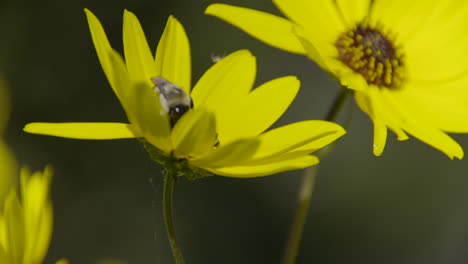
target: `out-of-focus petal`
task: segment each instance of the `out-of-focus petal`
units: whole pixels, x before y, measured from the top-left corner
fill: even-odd
[[[0,74],[0,165],[0,204],[4,204],[3,203],[11,188],[15,186],[16,180],[16,162],[14,157],[10,150],[6,144],[3,140],[3,133],[6,126],[9,118],[10,108],[10,100],[7,88],[6,80],[5,82],[3,75]]]
[[[5,218],[6,228],[6,247],[11,258],[11,261],[15,263],[21,263],[23,255],[25,243],[25,232],[24,228],[25,222],[25,216],[18,197],[17,192],[13,189],[8,195],[5,201],[3,214]]]
[[[1,163],[0,170],[0,203],[3,203],[8,193],[12,187],[14,187],[17,180],[16,178],[17,168],[16,162],[14,157],[7,145],[0,139],[0,165]]]
[[[51,167],[46,167],[43,172],[35,172],[31,176],[29,170],[25,169],[21,170],[22,194],[22,199],[24,211],[25,223],[25,236],[27,237],[23,255],[24,263],[41,263],[47,252],[52,234],[53,220],[52,205],[50,199],[50,186],[52,175],[52,171]]]

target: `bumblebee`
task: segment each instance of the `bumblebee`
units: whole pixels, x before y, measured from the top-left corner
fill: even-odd
[[[154,91],[158,93],[160,102],[163,109],[168,115],[171,123],[172,128],[178,120],[183,116],[183,114],[194,107],[193,101],[189,95],[185,93],[183,89],[177,85],[167,80],[160,76],[157,76],[150,79],[155,84]]]

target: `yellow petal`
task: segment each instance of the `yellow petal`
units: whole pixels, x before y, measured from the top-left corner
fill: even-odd
[[[431,122],[428,121],[431,117],[423,117],[418,115],[414,115],[414,111],[410,111],[407,105],[403,107],[402,102],[398,101],[391,95],[395,94],[388,91],[383,91],[382,94],[384,100],[393,106],[395,106],[390,110],[397,114],[399,113],[402,117],[401,127],[406,131],[422,141],[442,151],[452,159],[455,157],[459,159],[463,158],[463,150],[457,142],[438,128]],[[412,102],[405,102],[411,104]]]
[[[468,71],[468,65],[465,63],[468,57],[465,53],[466,48],[468,45],[468,36],[455,38],[452,42],[448,42],[436,41],[439,43],[431,43],[424,47],[425,54],[407,51],[405,54],[405,62],[407,62],[408,75],[414,80],[431,81],[437,82],[443,80],[447,80],[461,76],[466,75]],[[427,53],[435,50],[442,51],[431,53],[429,56]],[[418,46],[422,45],[426,42],[420,41],[422,42],[417,42]],[[415,50],[416,46],[413,46],[411,51]]]
[[[372,19],[376,21],[384,21],[384,25],[388,26],[397,25],[402,20],[405,15],[409,15],[412,13],[408,10],[413,10],[414,15],[420,12],[413,9],[415,7],[423,3],[419,1],[413,1],[409,2],[402,0],[379,0],[374,2],[372,7],[372,11],[370,14]],[[425,13],[421,13],[422,16]],[[393,32],[398,32],[397,30]]]
[[[250,137],[258,135],[270,127],[287,109],[296,96],[300,86],[300,82],[295,76],[287,76],[270,81],[256,88],[244,98],[222,109],[222,111],[217,111],[219,140],[224,144],[236,139]],[[241,124],[238,120],[242,120]]]
[[[22,192],[22,198],[24,210],[25,224],[25,233],[26,241],[24,251],[24,263],[41,263],[47,252],[52,234],[53,219],[52,210],[52,205],[50,199],[50,186],[52,175],[52,171],[51,167],[46,167],[43,172],[37,172],[30,175],[29,170],[25,169],[21,170]]]
[[[30,259],[29,263],[40,263],[45,257],[47,253],[49,247],[53,229],[53,211],[50,201],[41,208],[41,212],[36,224],[34,226],[26,225],[26,236],[29,238],[35,238],[33,239],[28,239],[27,248],[26,250],[30,249],[29,251],[25,251],[24,259],[26,260]]]
[[[436,80],[448,79],[461,74],[466,75],[468,66],[465,62],[467,58],[466,51],[468,44],[468,35],[466,30],[465,23],[468,19],[468,6],[462,1],[444,1],[430,0],[438,3],[424,3],[424,7],[418,7],[418,14],[415,21],[418,21],[414,27],[411,24],[414,14],[410,13],[411,20],[407,15],[402,20],[410,23],[409,27],[413,28],[403,45],[405,52],[405,60],[407,69],[412,79],[421,80]],[[433,36],[444,36],[439,38]],[[430,52],[435,50],[441,52]]]
[[[2,204],[11,188],[15,186],[16,180],[17,165],[14,157],[7,145],[0,139],[0,165],[1,163],[0,170],[0,204]]]
[[[261,160],[297,149],[303,150],[302,147],[307,146],[306,149],[310,148],[315,151],[315,147],[322,146],[326,143],[329,143],[345,133],[343,128],[335,123],[325,121],[313,120],[311,121],[304,121],[291,124],[271,130],[259,136],[261,143],[259,148],[252,159],[256,161]]]
[[[365,91],[367,90],[369,86],[367,82],[363,76],[362,75],[355,72],[347,66],[338,61],[334,62],[330,62],[329,65],[334,65],[329,67],[332,68],[334,75],[338,77],[342,86],[357,91]]]
[[[162,108],[157,93],[149,86],[143,83],[134,83],[128,79],[128,75],[123,62],[120,56],[117,52],[113,51],[110,54],[112,64],[114,72],[116,72],[116,87],[123,95],[124,93],[123,100],[125,100],[126,111],[130,121],[134,125],[132,128],[134,133],[144,137],[152,144],[158,148],[166,152],[170,152],[172,149],[172,145],[170,139],[170,127],[167,115]]]
[[[318,158],[314,156],[306,155],[276,162],[258,165],[246,166],[225,167],[215,168],[206,168],[210,171],[218,175],[230,177],[247,178],[265,176],[282,172],[284,171],[302,169],[316,164],[319,162]]]
[[[114,73],[112,81],[114,84],[114,91],[119,95],[118,97],[130,123],[137,124],[138,115],[137,110],[140,104],[140,98],[135,98],[135,93],[134,83],[130,79],[129,74],[120,55],[114,50],[108,50],[108,57],[110,61],[110,66],[113,73]]]
[[[221,145],[216,149],[201,158],[192,160],[191,163],[196,166],[204,168],[205,167],[214,168],[228,166],[234,166],[248,162],[257,150],[260,144],[260,140],[256,138],[247,138],[234,141],[224,145]]]
[[[177,19],[172,16],[170,16],[156,50],[156,59],[155,57],[156,71],[157,75],[161,76],[183,88],[186,93],[189,94],[191,86],[191,57],[189,40],[181,23]]]
[[[121,102],[120,95],[115,89],[114,80],[115,79],[108,52],[112,49],[110,44],[107,38],[104,30],[101,24],[95,15],[89,10],[85,8],[84,10],[87,18],[91,35],[100,63],[105,74],[110,84],[117,96]]]
[[[10,99],[6,82],[3,75],[0,74],[0,165],[0,207],[1,207],[9,191],[13,187],[16,180],[16,164],[15,159],[13,155],[7,145],[3,141],[3,133],[8,121],[10,112]]]
[[[373,152],[375,156],[379,156],[382,154],[386,144],[387,134],[387,127],[386,127],[384,122],[383,122],[379,119],[375,119],[373,120],[374,128],[374,133],[373,148]]]
[[[373,117],[374,115],[371,108],[371,104],[369,100],[369,98],[365,93],[359,92],[355,92],[354,95],[355,100],[357,104],[361,109],[364,112],[370,116]]]
[[[425,126],[424,124],[416,123],[409,123],[403,128],[415,137],[439,150],[446,154],[450,159],[456,158],[461,159],[463,158],[464,154],[463,150],[459,144],[444,132],[438,129],[431,127]]]
[[[327,43],[331,45],[335,42],[338,36],[347,29],[341,18],[334,1],[326,0],[309,1],[299,0],[273,0],[274,4],[291,20],[295,22],[308,31],[313,38],[320,38],[323,43]]]
[[[340,61],[336,59],[338,55],[335,47],[329,43],[320,43],[317,38],[310,34],[300,27],[295,27],[294,32],[298,37],[305,49],[308,57],[315,62],[321,67],[329,72],[338,78],[342,86],[359,91],[365,91],[368,86],[366,81],[362,75],[358,74]]]
[[[69,264],[69,261],[66,259],[61,259],[57,261],[56,260],[55,264]]]
[[[281,162],[285,160],[289,160],[298,158],[300,157],[309,156],[310,153],[305,150],[306,151],[299,151],[296,149],[293,150],[288,152],[280,153],[277,155],[270,156],[266,158],[259,160],[252,160],[252,159],[247,162],[241,164],[237,164],[237,166],[253,166],[269,164],[273,164],[277,162]]]
[[[370,86],[368,90],[368,94],[370,98],[371,106],[373,110],[374,114],[374,119],[378,119],[394,132],[398,135],[398,140],[405,140],[409,137],[403,132],[402,128],[407,119],[407,114],[403,110],[398,104],[393,103],[387,95],[390,93],[392,93],[390,89],[384,88],[379,88],[375,86]]]
[[[247,50],[239,50],[225,57],[208,69],[195,86],[191,95],[194,102],[195,108],[201,106],[209,111],[216,112],[230,104],[238,101],[246,96],[253,86],[256,73],[256,58]]]
[[[337,0],[336,3],[338,7],[341,11],[341,13],[346,23],[346,24],[351,26],[361,22],[368,14],[369,9],[371,4],[371,0],[357,0],[353,1],[345,0]]]
[[[314,44],[314,40],[312,36],[311,38],[308,33],[303,29],[299,26],[295,26],[293,30],[293,32],[301,43],[303,45],[305,52],[309,59],[313,60],[315,62],[321,67],[326,70],[331,72],[333,70],[326,64],[327,62],[323,56],[318,49],[319,44],[316,41]]]
[[[131,12],[126,10],[124,11],[123,32],[123,40],[126,64],[131,80],[138,82],[144,83],[150,86],[154,86],[150,79],[152,77],[158,75],[156,69],[155,63],[147,42],[146,38],[139,22],[135,15]]]
[[[382,120],[376,117],[373,109],[372,108],[372,104],[369,99],[369,98],[366,94],[359,92],[355,92],[355,99],[359,107],[372,119],[374,127],[373,151],[374,155],[380,156],[384,149],[386,144],[387,134],[387,128]]]
[[[183,158],[186,157],[198,157],[212,150],[216,142],[217,137],[215,115],[202,108],[198,109],[194,109],[187,112],[180,118],[175,125],[171,135],[171,138],[175,148],[175,156]]]
[[[0,242],[0,263],[8,263],[9,260],[4,248],[2,246]]]
[[[25,222],[25,216],[21,205],[19,199],[15,190],[13,189],[6,198],[4,206],[4,212],[6,227],[7,234],[6,239],[6,245],[7,251],[11,257],[13,263],[21,263],[22,261],[23,253],[25,245],[25,232],[24,228]]]
[[[337,124],[325,121],[320,121],[316,120],[318,121],[307,121],[310,122],[322,122],[332,130],[334,129],[336,130],[332,133],[328,133],[321,137],[319,137],[309,143],[306,144],[300,147],[294,149],[289,152],[300,152],[311,153],[322,148],[326,147],[330,144],[337,140],[339,138],[346,134],[346,133],[345,129],[338,125]],[[320,128],[323,129],[325,128]]]
[[[205,10],[205,14],[215,16],[241,29],[252,36],[274,47],[285,50],[292,53],[305,54],[305,51],[301,44],[298,40],[296,36],[292,33],[293,23],[286,19],[266,13],[251,9],[222,4],[212,4]]]
[[[29,133],[77,139],[93,139],[97,140],[130,138],[141,137],[141,135],[135,134],[132,125],[121,123],[28,123],[23,129],[24,131]]]
[[[388,100],[384,100],[383,95],[387,90],[371,86],[368,90],[368,94],[359,92],[355,92],[355,98],[358,105],[365,113],[367,113],[374,123],[374,136],[373,151],[375,156],[380,156],[385,148],[387,136],[387,127],[397,134],[399,140],[407,140],[408,136],[403,130],[402,126],[405,119],[398,108],[392,105]]]
[[[399,41],[406,41],[416,35],[427,26],[431,29],[433,23],[429,23],[434,16],[446,8],[443,6],[453,1],[427,0],[421,1],[389,0],[380,0],[378,1],[374,1],[371,14],[371,19],[385,25],[386,29],[394,33],[398,33],[397,37]],[[444,23],[446,20],[442,20],[433,24]],[[453,16],[456,9],[452,9],[450,13]],[[424,43],[430,44],[426,40]]]
[[[419,86],[410,85],[399,93],[392,93],[392,97],[407,111],[409,115],[422,122],[448,132],[464,133],[468,132],[468,91],[465,89],[468,85],[468,77],[463,80],[456,81],[456,84],[449,83],[439,84],[440,88],[438,90],[426,89],[426,85]],[[463,90],[459,90],[452,89],[451,85],[459,86]]]

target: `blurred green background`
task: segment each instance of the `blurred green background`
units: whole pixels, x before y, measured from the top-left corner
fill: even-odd
[[[134,263],[173,263],[162,219],[162,184],[161,167],[151,161],[137,140],[83,141],[25,134],[21,129],[27,122],[106,121],[125,122],[126,118],[101,69],[91,40],[83,8],[88,7],[101,20],[114,47],[122,51],[122,16],[124,7],[134,12],[139,18],[154,51],[169,14],[175,15],[184,25],[191,41],[194,83],[212,63],[210,56],[227,54],[241,48],[249,48],[257,58],[258,69],[257,84],[285,75],[297,75],[303,84],[296,100],[277,125],[308,119],[322,119],[339,89],[337,83],[313,63],[303,57],[286,53],[267,46],[217,19],[203,15],[204,8],[215,1],[166,0],[125,0],[103,1],[77,0],[45,0],[41,1],[3,0],[0,4],[0,70],[4,72],[9,82],[13,99],[13,110],[6,137],[20,163],[39,169],[51,163],[57,171],[52,186],[55,211],[55,229],[46,264],[65,256],[73,263],[92,263],[104,257],[112,257]],[[466,263],[468,259],[468,164],[466,160],[455,161],[413,138],[401,143],[390,133],[384,156],[376,157],[372,154],[372,123],[352,102],[353,118],[346,135],[332,154],[322,161],[314,195],[297,263]],[[256,179],[206,178],[192,182],[183,179],[174,191],[176,231],[187,263],[279,263],[291,219],[301,170]],[[269,0],[225,0],[218,1],[280,14]],[[468,135],[454,135],[463,147],[468,148]]]

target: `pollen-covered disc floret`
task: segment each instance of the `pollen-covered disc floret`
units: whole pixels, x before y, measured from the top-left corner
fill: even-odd
[[[389,38],[378,29],[371,27],[366,23],[357,24],[355,28],[346,32],[339,37],[335,44],[338,51],[338,59],[340,60],[350,68],[364,77],[368,84],[373,84],[380,87],[395,88],[399,88],[404,78],[404,65],[403,56],[400,51]]]

